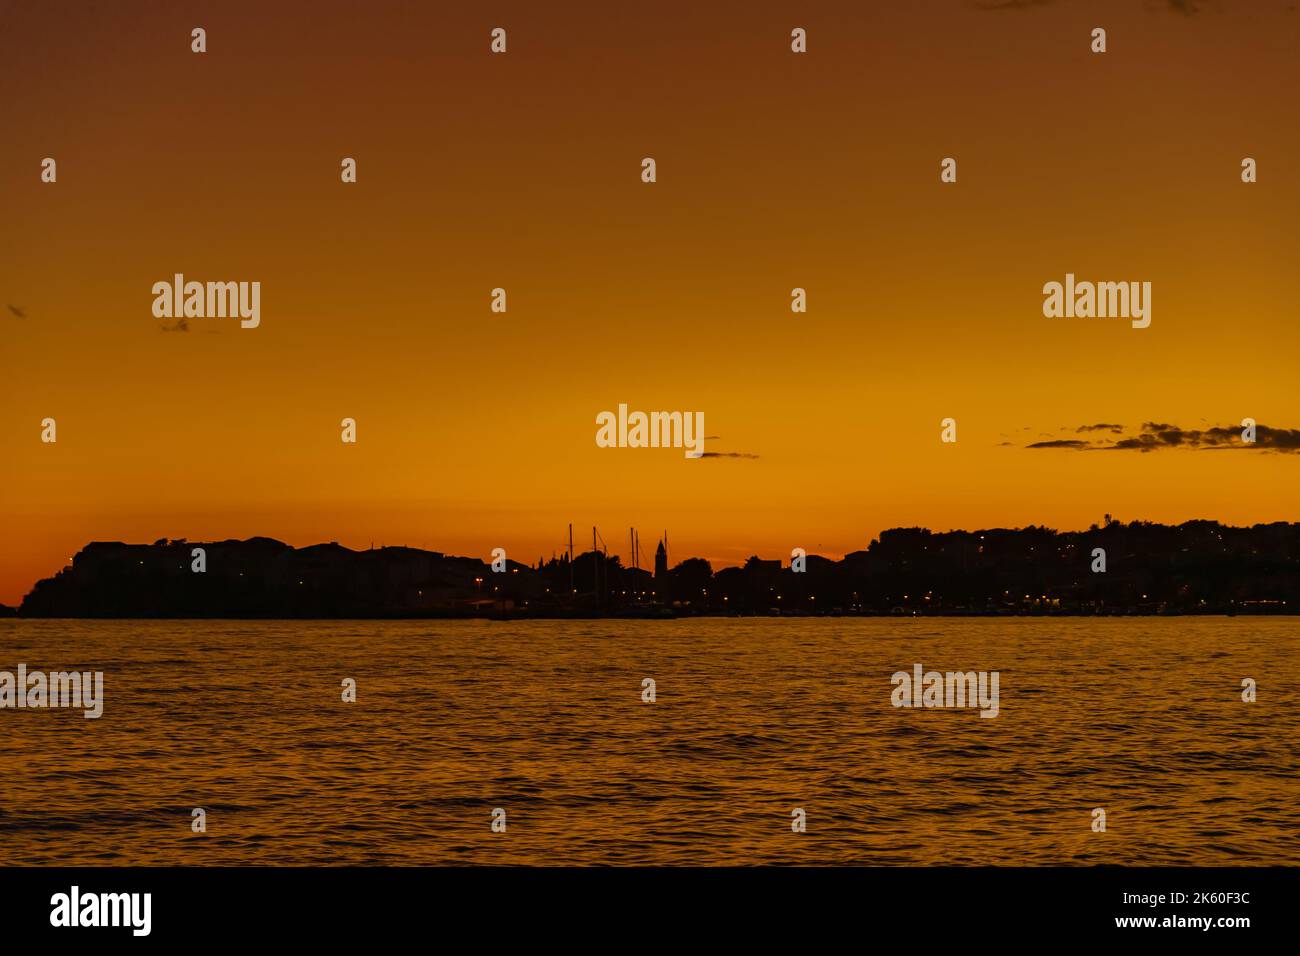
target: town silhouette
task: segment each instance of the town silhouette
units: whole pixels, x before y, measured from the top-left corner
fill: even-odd
[[[1082,532],[1060,532],[1044,527],[937,532],[915,527],[886,530],[866,548],[835,560],[813,554],[782,559],[749,558],[742,566],[714,570],[709,561],[694,556],[671,564],[665,535],[656,548],[653,569],[639,567],[639,543],[629,564],[602,548],[524,564],[499,556],[494,562],[402,546],[354,550],[332,543],[299,548],[266,537],[203,543],[163,539],[150,545],[98,542],[87,545],[56,576],[39,581],[13,613],[26,617],[181,618],[666,617],[701,615],[1084,615],[1293,613],[1300,600],[1300,524],[1280,522],[1238,528],[1203,519],[1176,525],[1116,521],[1110,518]],[[203,549],[203,571],[194,571],[195,548]]]

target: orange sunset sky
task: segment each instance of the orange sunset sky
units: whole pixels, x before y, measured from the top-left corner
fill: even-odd
[[[634,524],[647,545],[667,527],[677,559],[696,554],[722,565],[803,548],[839,557],[889,527],[1087,526],[1108,512],[1126,520],[1300,521],[1300,455],[1267,447],[1128,451],[1025,448],[1090,424],[1230,426],[1249,416],[1271,429],[1300,429],[1296,282],[1300,201],[1300,17],[1295,2],[725,3],[0,3],[0,602],[12,604],[89,541],[272,536],[293,543],[404,544],[484,557],[497,545],[525,563],[560,549],[570,520],[581,545],[595,524],[617,554]],[[704,411],[709,451],[758,456],[686,460],[680,450],[598,449],[594,416],[618,407]],[[163,332],[150,289],[179,271],[189,279],[262,282],[261,327],[244,331],[235,319],[190,319],[188,333]],[[1152,323],[1043,317],[1042,285],[1070,272],[1082,279],[1152,282]],[[489,30],[508,30],[508,53],[489,53]],[[490,289],[507,289],[509,312],[489,312]],[[358,420],[358,444],[340,442],[341,418]],[[939,182],[940,159],[958,160],[958,182]],[[357,159],[358,183],[340,183],[341,158]],[[942,418],[958,420],[957,444],[939,442]],[[808,30],[808,54],[790,52],[792,28]],[[1242,157],[1258,160],[1259,182],[1241,183]],[[790,313],[794,286],[808,290],[808,313]],[[193,27],[207,29],[208,53],[189,51]],[[1089,52],[1095,26],[1108,29],[1108,52]],[[57,183],[40,182],[42,158],[57,159]],[[44,417],[57,419],[58,443],[40,442]],[[658,183],[639,180],[645,156],[657,159]]]

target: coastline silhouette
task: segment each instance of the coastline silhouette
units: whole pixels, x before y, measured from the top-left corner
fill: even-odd
[[[894,528],[839,561],[809,553],[800,572],[788,560],[750,557],[743,566],[714,570],[707,560],[693,556],[671,566],[662,540],[656,553],[654,571],[626,566],[618,556],[599,549],[525,565],[505,558],[492,562],[406,547],[354,550],[332,543],[297,548],[267,537],[204,543],[162,539],[151,545],[99,542],[88,544],[55,577],[39,580],[18,609],[0,608],[7,616],[89,618],[212,618],[667,617],[701,615],[1065,615],[1294,613],[1300,599],[1300,524],[1280,522],[1237,528],[1202,519],[1175,526],[1107,519],[1081,532],[1060,532],[1044,527],[937,532],[919,528]],[[205,570],[194,572],[191,555],[203,548]],[[1105,571],[1096,571],[1096,548],[1105,551]]]

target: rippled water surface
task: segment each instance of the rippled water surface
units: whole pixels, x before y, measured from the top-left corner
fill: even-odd
[[[105,715],[88,721],[77,711],[0,709],[0,850],[6,863],[231,864],[833,864],[1298,864],[1300,859],[1300,716],[1297,618],[1178,618],[1106,620],[799,619],[531,622],[144,622],[0,621],[0,670],[104,670]],[[1000,715],[982,720],[976,710],[892,708],[890,674],[919,662],[928,669],[1000,671]],[[1241,702],[1241,680],[1258,681],[1258,702]],[[190,832],[194,807],[207,810],[207,833]],[[358,702],[341,702],[341,681],[356,679]],[[791,810],[806,810],[807,833],[791,832]],[[1106,809],[1107,832],[1091,832],[1094,807]],[[492,833],[491,812],[506,809],[507,831]],[[641,702],[645,677],[657,682],[657,702]]]

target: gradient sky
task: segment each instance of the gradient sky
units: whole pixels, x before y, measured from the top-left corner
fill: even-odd
[[[560,549],[570,520],[582,544],[594,523],[617,554],[636,524],[646,545],[668,527],[676,560],[695,553],[725,564],[802,548],[838,557],[889,527],[1087,526],[1108,512],[1127,520],[1300,521],[1300,456],[1261,449],[1076,452],[1023,447],[1089,423],[1231,425],[1248,416],[1271,428],[1299,428],[1296,215],[1300,208],[1300,16],[1293,3],[1056,3],[655,3],[612,12],[609,4],[241,3],[0,3],[0,550],[0,602],[13,603],[89,541],[272,536],[292,543],[405,544],[485,557],[498,545],[527,563]],[[597,449],[594,416],[625,401],[634,409],[704,410],[710,450],[759,456],[686,461],[680,451]],[[189,333],[162,333],[149,288],[179,271],[194,280],[260,280],[263,324],[247,331],[230,319],[191,319]],[[1083,279],[1152,281],[1153,324],[1042,317],[1042,285],[1069,272]],[[509,30],[509,53],[488,54],[493,26]],[[339,183],[342,157],[358,159],[359,183]],[[792,27],[808,29],[808,55],[789,52]],[[342,417],[358,419],[358,445],[338,440]],[[1107,27],[1109,53],[1089,52],[1092,27]],[[808,289],[809,313],[790,314],[792,287]],[[943,156],[958,159],[958,183],[938,182]],[[58,419],[58,444],[40,443],[40,419]],[[939,421],[956,417],[959,442],[941,445]],[[38,181],[43,157],[58,159],[58,184]],[[1240,183],[1242,157],[1259,161],[1259,183]],[[508,289],[508,314],[488,311],[494,286]],[[208,54],[190,53],[192,27],[208,30]],[[658,183],[640,183],[641,157],[657,159]]]

